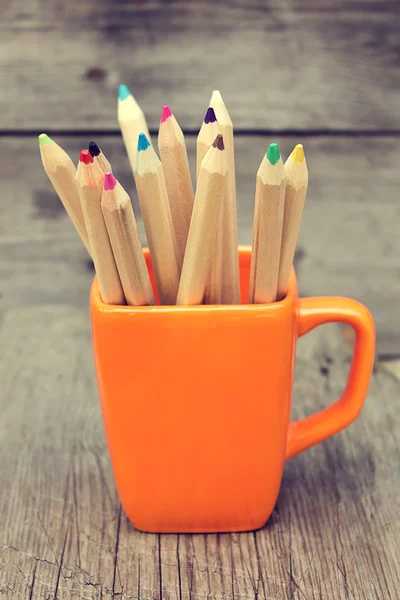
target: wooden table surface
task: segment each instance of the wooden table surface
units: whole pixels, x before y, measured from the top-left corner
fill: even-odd
[[[0,254],[0,598],[13,599],[149,599],[382,600],[400,598],[399,555],[400,519],[399,498],[400,290],[400,123],[399,2],[395,0],[315,0],[261,1],[95,0],[60,2],[52,0],[3,0],[0,4],[0,175],[2,188]],[[105,443],[92,357],[88,303],[93,267],[42,169],[35,135],[45,130],[75,158],[92,137],[102,146],[138,210],[132,178],[116,122],[116,86],[127,82],[147,114],[150,127],[155,132],[162,104],[170,104],[185,131],[193,167],[196,134],[213,87],[221,89],[236,128],[239,234],[241,243],[250,243],[255,173],[268,143],[278,141],[285,157],[296,142],[304,142],[310,171],[310,186],[295,263],[302,295],[346,295],[360,300],[372,311],[377,329],[377,359],[366,404],[358,420],[347,430],[287,463],[278,503],[266,527],[253,533],[210,535],[150,535],[135,531],[120,508]],[[340,395],[346,380],[352,348],[351,332],[332,324],[314,331],[299,342],[292,414],[295,419],[325,407]]]

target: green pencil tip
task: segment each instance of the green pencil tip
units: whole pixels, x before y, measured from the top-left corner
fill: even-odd
[[[280,158],[280,153],[279,149],[278,144],[274,143],[271,143],[267,151],[266,156],[266,157],[273,166],[277,163]]]
[[[38,136],[39,145],[54,144],[54,142],[47,134],[43,133]]]
[[[128,87],[126,85],[122,84],[118,86],[118,96],[120,100],[124,100],[128,98],[131,94]]]

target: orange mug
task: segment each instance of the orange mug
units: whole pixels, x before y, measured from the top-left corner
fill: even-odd
[[[101,300],[96,278],[92,286],[90,303],[95,361],[105,429],[116,485],[125,512],[136,528],[148,532],[224,532],[258,529],[267,522],[277,499],[285,461],[348,426],[358,414],[366,396],[374,360],[374,327],[371,315],[364,306],[353,300],[335,297],[298,299],[296,280],[293,271],[286,299],[272,304],[226,306],[169,306],[141,307],[104,305]],[[343,396],[329,408],[296,422],[289,423],[296,339],[317,326],[334,320],[353,326],[356,334],[354,352],[349,377]],[[247,302],[251,250],[240,248],[241,302]],[[154,281],[149,254],[145,252],[154,288]]]

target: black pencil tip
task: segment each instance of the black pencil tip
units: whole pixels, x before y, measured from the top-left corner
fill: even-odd
[[[88,149],[92,157],[97,157],[100,153],[101,151],[97,144],[93,141],[91,141],[88,146]]]
[[[221,134],[218,134],[213,143],[213,147],[218,149],[219,150],[223,151],[224,150],[224,146],[223,137]]]
[[[216,116],[213,108],[211,107],[210,106],[207,110],[204,120],[205,123],[207,124],[216,122]]]

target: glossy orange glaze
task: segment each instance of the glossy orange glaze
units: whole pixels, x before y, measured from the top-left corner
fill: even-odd
[[[356,417],[365,399],[374,359],[374,329],[371,316],[360,303],[341,298],[313,298],[298,300],[295,277],[292,273],[288,294],[283,301],[268,305],[170,307],[116,307],[101,303],[96,278],[93,283],[90,300],[94,351],[105,429],[116,483],[123,507],[135,527],[144,531],[178,532],[244,531],[259,528],[268,520],[277,499],[285,460],[342,429]],[[289,424],[296,338],[318,325],[333,320],[349,323],[356,329],[356,345],[349,381],[343,397],[333,406],[304,420]],[[247,301],[251,250],[242,248],[240,252],[241,291],[242,303]],[[151,272],[151,264],[146,251],[146,258]]]

